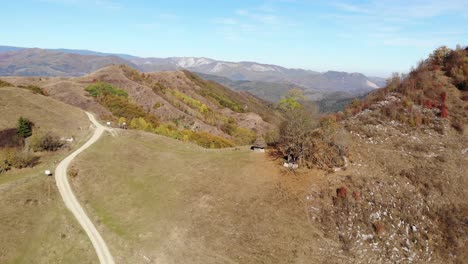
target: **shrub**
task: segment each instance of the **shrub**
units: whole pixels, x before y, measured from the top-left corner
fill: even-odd
[[[447,98],[447,94],[445,91],[441,93],[440,97],[442,102],[445,103]]]
[[[232,135],[234,138],[235,142],[239,145],[245,145],[254,143],[257,137],[257,134],[254,132],[248,129],[240,127],[237,127]]]
[[[37,134],[33,135],[29,141],[30,147],[34,152],[41,151],[55,151],[59,149],[64,145],[62,141],[55,135],[49,132],[48,133],[42,134]]]
[[[384,226],[381,222],[377,222],[372,224],[374,230],[377,235],[380,236],[384,234],[385,230]]]
[[[440,117],[445,118],[449,117],[448,116],[448,111],[447,107],[445,103],[444,103],[442,104],[441,104],[439,108],[440,110]]]
[[[271,130],[266,133],[265,133],[263,137],[267,145],[270,146],[275,145],[279,140],[279,131],[277,130]]]
[[[10,129],[0,130],[0,148],[7,147],[21,147],[25,144],[23,138],[18,135],[17,130],[16,128],[8,128]]]
[[[15,86],[10,83],[5,81],[4,81],[0,79],[0,87],[13,87]]]
[[[459,119],[455,120],[456,119],[452,120],[451,125],[452,127],[460,133],[463,134],[464,130],[464,124],[462,120],[457,120]]]
[[[118,120],[118,125],[121,126],[125,123],[127,122],[126,118],[122,117],[121,116]]]
[[[144,119],[146,118],[139,117],[131,120],[129,127],[133,129],[144,130],[144,131],[153,132],[154,130],[154,128],[150,121],[149,123]]]
[[[73,167],[71,167],[68,172],[68,175],[72,178],[76,178],[78,176],[79,172],[79,170],[77,168]]]
[[[19,151],[18,149],[11,148],[7,149],[2,149],[0,152],[0,173],[6,172],[13,167],[16,168],[21,168],[32,167],[36,165],[39,159],[40,158],[31,153],[27,151]]]
[[[358,191],[353,191],[352,196],[356,202],[360,202],[361,198],[361,193]]]
[[[40,158],[31,153],[27,151],[17,151],[12,157],[11,161],[11,165],[14,167],[19,169],[28,167],[32,167],[36,165],[39,159]]]
[[[49,94],[43,89],[37,86],[33,85],[28,85],[26,86],[19,86],[19,88],[21,88],[26,89],[31,91],[35,94],[40,94],[46,96]]]
[[[208,148],[222,148],[231,147],[235,146],[235,144],[229,140],[226,139],[218,136],[215,136],[207,132],[194,132],[186,130],[184,132],[188,137],[190,141],[195,143],[203,147]]]
[[[135,104],[130,102],[127,97],[108,95],[98,97],[98,102],[102,105],[106,107],[113,115],[119,117],[123,117],[127,120],[131,120],[133,119],[142,117],[146,121],[150,123],[155,127],[158,125],[158,119],[153,115],[146,113],[143,108]]]
[[[31,137],[32,133],[33,122],[23,117],[21,117],[18,119],[17,126],[17,133],[20,137],[25,138]]]
[[[190,107],[196,110],[201,113],[205,113],[211,110],[204,104],[200,101],[193,98],[183,93],[176,90],[171,90],[173,95],[178,99],[181,100]]]
[[[9,158],[10,154],[10,150],[5,148],[6,149],[0,149],[0,174],[3,173],[4,173],[11,169],[11,159]]]
[[[336,190],[337,196],[337,197],[342,198],[347,198],[348,192],[347,188],[345,187],[341,187]]]
[[[161,102],[157,102],[153,105],[153,109],[157,109],[161,107],[162,105],[162,103]]]
[[[126,91],[116,88],[111,85],[107,83],[102,82],[98,82],[88,86],[88,87],[84,89],[93,97],[97,97],[102,95],[106,96],[107,95],[119,96],[124,97],[128,97],[128,93]]]
[[[427,99],[426,99],[424,103],[424,107],[427,109],[431,109],[432,108],[432,104],[431,100]]]

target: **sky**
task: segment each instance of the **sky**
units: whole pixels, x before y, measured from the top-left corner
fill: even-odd
[[[444,45],[453,48],[458,44],[464,46],[468,44],[468,0],[370,0],[366,1],[278,0],[196,0],[192,1],[170,0],[30,0],[2,0],[0,4],[0,45],[27,47],[85,49],[104,52],[123,53],[144,57],[205,57],[228,61],[250,61],[320,71],[332,70],[363,73],[368,75],[386,77],[395,72],[404,73],[438,47]]]

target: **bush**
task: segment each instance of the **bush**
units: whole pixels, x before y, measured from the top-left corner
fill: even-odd
[[[4,173],[11,169],[11,165],[9,155],[10,157],[9,149],[0,149],[0,174],[3,173]]]
[[[208,148],[221,148],[232,147],[236,145],[232,142],[224,138],[212,135],[210,133],[204,132],[191,132],[191,133],[187,131],[188,136],[189,140],[203,147]]]
[[[40,151],[55,151],[59,149],[64,145],[62,141],[55,135],[49,132],[44,134],[33,135],[29,141],[31,149],[35,152]]]
[[[254,143],[257,138],[257,134],[254,132],[248,129],[240,127],[237,127],[233,134],[232,135],[234,138],[235,142],[239,145],[245,145]]]
[[[279,131],[277,130],[271,130],[266,133],[265,133],[263,137],[267,145],[270,146],[275,145],[279,140]]]
[[[153,109],[157,109],[161,107],[162,105],[162,103],[161,102],[157,102],[153,105]]]
[[[15,168],[19,169],[29,167],[33,167],[38,163],[39,157],[38,157],[31,153],[27,151],[18,151],[14,153],[13,154],[11,161],[11,165]]]
[[[28,85],[26,86],[19,86],[19,88],[21,88],[26,89],[31,91],[35,94],[40,94],[46,96],[49,94],[43,89],[37,86],[33,85]]]
[[[93,97],[97,97],[102,95],[106,96],[107,95],[119,96],[124,97],[128,97],[128,93],[126,91],[116,88],[111,85],[107,83],[102,82],[98,82],[88,86],[88,87],[84,89]]]
[[[137,118],[144,118],[146,122],[150,123],[155,128],[159,123],[156,117],[153,115],[146,113],[143,108],[131,102],[125,97],[109,95],[105,95],[98,98],[98,102],[109,110],[114,116],[119,117],[123,117],[127,120],[131,120]]]
[[[14,85],[11,85],[13,84],[7,82],[0,79],[0,87],[14,87]]]
[[[21,147],[25,144],[23,138],[18,135],[17,130],[16,128],[8,128],[10,129],[0,130],[0,148],[9,147]]]
[[[464,124],[462,120],[457,120],[459,119],[455,120],[456,119],[452,120],[451,125],[455,130],[462,134],[463,134],[464,130]]]
[[[73,167],[72,167],[68,170],[68,174],[72,179],[77,177],[79,173],[79,170],[77,168]]]
[[[9,170],[13,167],[19,169],[28,167],[32,167],[36,165],[39,159],[40,158],[31,153],[27,151],[19,151],[18,149],[10,148],[8,149],[2,149],[0,152],[0,173],[3,173]]]

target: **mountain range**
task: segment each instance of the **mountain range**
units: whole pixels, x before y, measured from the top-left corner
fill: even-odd
[[[254,62],[229,62],[216,60],[208,58],[186,57],[152,58],[143,58],[125,54],[104,53],[86,50],[25,48],[6,46],[0,46],[0,76],[82,76],[110,64],[124,64],[144,72],[172,71],[185,69],[196,73],[206,79],[218,82],[235,90],[247,91],[268,101],[277,101],[289,90],[293,88],[300,88],[307,97],[313,100],[322,100],[330,97],[337,98],[350,98],[362,95],[385,85],[385,79],[378,77],[368,77],[360,73],[352,73],[333,71],[322,72],[300,69],[292,69],[279,66]]]

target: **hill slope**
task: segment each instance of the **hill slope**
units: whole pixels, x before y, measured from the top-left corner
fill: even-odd
[[[248,93],[242,92],[236,92],[214,82],[206,81],[188,71],[152,73],[146,74],[124,65],[116,65],[103,68],[86,76],[78,78],[8,77],[3,79],[18,85],[26,85],[33,84],[44,88],[51,96],[87,110],[93,111],[105,118],[116,118],[125,117],[128,124],[132,125],[132,119],[140,117],[155,117],[160,121],[152,124],[153,128],[164,134],[182,139],[185,135],[179,134],[185,131],[200,132],[206,132],[212,135],[222,137],[237,144],[249,144],[257,139],[261,140],[264,135],[278,125],[281,119],[280,115],[272,108],[270,104]],[[84,89],[88,86],[101,83],[110,85],[127,93],[129,98],[107,98],[105,101],[103,97],[92,98]],[[109,99],[115,100],[111,106]]]
[[[0,174],[0,231],[0,263],[75,263],[78,259],[83,263],[94,263],[96,256],[91,244],[79,225],[69,213],[55,187],[55,183],[52,178],[44,176],[44,170],[54,168],[56,161],[67,155],[70,151],[66,148],[55,152],[49,152],[41,153],[39,164],[32,168],[14,169]],[[52,98],[33,93],[24,89],[12,87],[0,87],[0,111],[2,115],[0,122],[0,131],[16,127],[17,120],[20,115],[29,119],[35,123],[35,130],[43,130],[50,131],[61,137],[69,138],[74,135],[75,141],[69,145],[73,150],[88,134],[89,123],[81,110],[56,100]]]
[[[466,127],[468,123],[468,98],[465,90],[468,73],[468,51],[460,49],[453,51],[441,47],[406,76],[394,76],[388,86],[372,93],[360,102],[354,100],[343,116],[335,115],[343,128],[335,139],[334,144],[346,146],[350,162],[345,169],[329,173],[329,184],[312,186],[309,211],[316,224],[333,240],[340,244],[343,255],[348,261],[356,263],[368,262],[377,263],[413,262],[418,263],[463,263],[468,257],[467,245],[468,237],[467,215],[468,207],[468,135]]]

